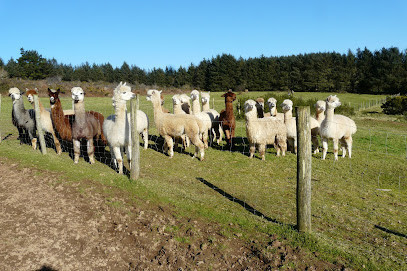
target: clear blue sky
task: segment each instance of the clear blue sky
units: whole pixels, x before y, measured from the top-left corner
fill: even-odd
[[[333,52],[346,53],[350,48],[354,53],[357,48],[367,48],[372,51],[394,46],[402,50],[407,49],[407,0],[369,1],[340,1],[336,0],[306,1],[238,1],[207,0],[203,1],[136,1],[113,0],[107,1],[82,0],[64,1],[0,0],[0,57],[5,63],[12,57],[16,60],[20,55],[20,48],[37,51],[45,58],[54,58],[60,63],[78,65],[86,62],[100,64],[109,62],[115,67],[127,63],[145,69],[172,67],[187,67],[192,63],[196,65],[204,59],[210,59],[218,54],[227,53],[239,57],[277,56],[316,52]]]

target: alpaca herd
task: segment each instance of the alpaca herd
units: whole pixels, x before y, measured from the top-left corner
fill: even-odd
[[[104,149],[108,145],[111,155],[113,165],[119,173],[123,175],[123,150],[125,150],[130,167],[132,158],[130,150],[131,142],[131,127],[130,115],[127,111],[127,101],[136,97],[129,86],[121,82],[113,91],[112,103],[115,113],[106,118],[99,112],[85,110],[85,91],[80,87],[71,88],[71,95],[74,107],[73,113],[63,109],[59,98],[60,90],[48,89],[50,109],[46,109],[43,104],[39,101],[39,109],[43,131],[52,135],[53,142],[58,156],[62,153],[62,143],[70,145],[73,150],[73,159],[75,164],[79,162],[81,142],[85,143],[90,165],[95,163],[95,145],[100,146]],[[235,137],[236,123],[233,103],[236,99],[236,94],[229,90],[222,95],[225,99],[225,109],[219,113],[214,109],[210,109],[210,92],[194,90],[189,95],[183,94],[176,94],[172,96],[173,106],[172,114],[165,108],[161,91],[148,89],[146,99],[151,101],[154,115],[154,123],[158,133],[164,140],[163,148],[171,159],[174,155],[174,144],[181,140],[184,150],[192,143],[195,147],[194,158],[199,156],[201,161],[205,159],[205,149],[216,142],[219,146],[224,134],[227,147],[232,149],[235,145]],[[296,120],[292,113],[293,107],[293,102],[287,98],[281,104],[282,113],[277,112],[277,101],[274,97],[267,100],[269,112],[265,112],[265,103],[263,97],[255,100],[249,99],[244,102],[244,111],[247,139],[249,143],[249,158],[253,158],[257,147],[261,159],[265,160],[266,145],[272,145],[276,150],[276,156],[285,156],[287,150],[297,154],[297,141]],[[322,143],[322,160],[326,158],[328,147],[328,139],[333,141],[334,160],[338,160],[338,143],[342,146],[342,158],[348,153],[350,159],[352,154],[352,136],[357,130],[355,122],[346,116],[334,114],[335,108],[341,105],[338,97],[331,95],[324,101],[318,101],[315,105],[316,118],[310,117],[311,137],[314,154],[319,152],[319,137]],[[24,134],[28,134],[33,149],[37,148],[35,113],[33,109],[25,110],[23,99],[24,93],[17,88],[12,88],[8,91],[13,101],[12,116],[12,121],[18,130],[21,144]],[[144,150],[148,148],[148,139],[149,120],[145,112],[138,110],[136,132],[142,136],[144,143]],[[38,89],[26,90],[25,94],[29,102],[34,106],[34,95],[38,95]]]

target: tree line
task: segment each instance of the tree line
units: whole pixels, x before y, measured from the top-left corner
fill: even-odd
[[[407,85],[407,50],[401,51],[396,47],[390,47],[372,52],[368,49],[357,49],[355,53],[350,50],[345,54],[333,52],[325,52],[302,54],[287,56],[258,57],[245,59],[226,54],[219,55],[210,59],[204,59],[197,65],[192,64],[188,67],[180,67],[176,70],[172,67],[156,68],[147,71],[135,65],[130,65],[125,62],[119,67],[113,67],[110,63],[100,64],[90,64],[86,62],[78,66],[60,63],[56,60],[43,58],[37,51],[20,49],[21,56],[15,61],[12,57],[6,64],[0,57],[0,68],[6,71],[9,77],[16,77],[35,80],[58,76],[63,81],[98,81],[115,82],[124,81],[137,85],[145,84],[150,86],[179,88],[186,87],[212,91],[223,91],[230,89],[237,91],[249,90],[254,91],[286,90],[320,92],[342,92],[383,94],[406,93]]]

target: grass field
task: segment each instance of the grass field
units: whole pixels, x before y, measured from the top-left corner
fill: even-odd
[[[407,122],[400,117],[391,117],[382,115],[379,104],[359,111],[353,117],[359,129],[354,137],[353,157],[334,162],[331,143],[328,151],[327,160],[320,160],[321,154],[313,155],[312,164],[312,235],[298,234],[294,228],[296,221],[296,156],[290,153],[285,157],[276,157],[274,148],[268,148],[265,162],[258,159],[247,159],[248,147],[241,140],[235,153],[223,150],[222,146],[210,148],[205,153],[206,160],[201,162],[177,151],[172,159],[155,149],[157,142],[151,141],[149,150],[141,150],[141,179],[136,182],[130,182],[127,177],[116,174],[109,166],[102,163],[88,164],[82,159],[76,166],[66,152],[60,158],[50,148],[46,156],[26,145],[20,145],[16,139],[16,130],[11,123],[11,98],[2,96],[0,127],[2,138],[7,137],[0,145],[0,155],[16,160],[24,165],[60,172],[62,177],[78,183],[83,179],[91,179],[102,182],[108,187],[113,185],[128,191],[140,201],[146,200],[169,205],[176,210],[180,216],[197,217],[221,224],[226,236],[238,233],[243,239],[260,241],[275,233],[294,246],[299,246],[310,252],[317,252],[321,258],[334,262],[342,262],[356,269],[383,270],[407,270],[407,174],[406,170],[407,150]],[[86,97],[85,101],[87,110],[97,110],[106,117],[114,112],[109,98]],[[384,96],[345,94],[337,94],[343,103],[361,104],[368,101],[383,99]],[[152,105],[140,96],[140,108],[150,116],[150,134],[157,135],[153,122]],[[308,99],[325,99],[329,93],[294,93]],[[220,111],[225,106],[219,93],[212,93],[216,110]],[[245,139],[245,121],[238,121],[237,126],[237,138]],[[65,109],[72,108],[70,97],[65,97],[62,104]],[[244,93],[237,96],[254,98],[265,93]],[[165,95],[165,107],[172,108],[170,95]],[[50,101],[45,97],[40,99],[47,107]],[[186,152],[194,152],[191,146]]]

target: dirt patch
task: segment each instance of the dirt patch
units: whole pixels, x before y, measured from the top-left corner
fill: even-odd
[[[170,208],[147,203],[137,206],[124,192],[114,188],[105,187],[92,181],[85,183],[72,183],[61,180],[53,173],[24,168],[0,157],[0,270],[189,270],[193,269],[236,270],[261,270],[274,269],[283,266],[314,270],[339,269],[344,268],[305,255],[299,248],[291,248],[284,245],[273,236],[261,243],[254,241],[250,243],[245,242],[238,236],[227,237],[221,234],[221,226],[187,218],[178,218]],[[109,193],[100,191],[108,189]]]

